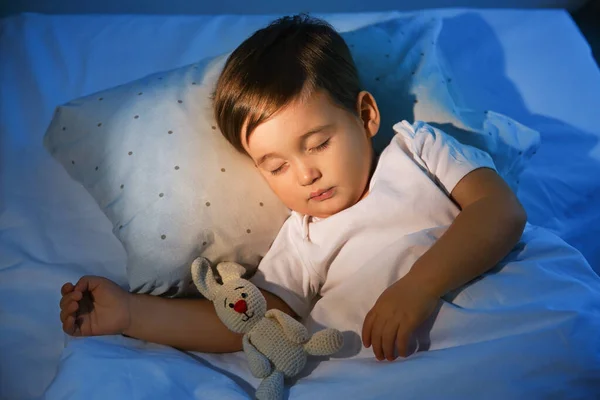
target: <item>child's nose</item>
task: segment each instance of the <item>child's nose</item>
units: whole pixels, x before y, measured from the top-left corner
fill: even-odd
[[[234,306],[234,310],[239,313],[245,313],[247,310],[247,304],[245,300],[240,300],[236,302]]]
[[[299,183],[303,186],[308,186],[312,184],[320,178],[321,174],[319,170],[315,168],[306,166],[300,168],[298,172],[299,176]]]

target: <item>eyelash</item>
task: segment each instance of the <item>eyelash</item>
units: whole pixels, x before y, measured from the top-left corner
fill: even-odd
[[[312,149],[313,150],[318,152],[321,151],[325,150],[329,145],[330,143],[330,139],[328,139],[320,145]]]
[[[319,152],[325,150],[328,146],[329,148],[330,140],[331,139],[327,139],[327,140],[318,146],[317,146],[310,150],[313,151]],[[285,165],[284,163],[283,165],[276,169],[272,171],[270,171],[270,174],[274,176],[278,175],[283,172],[283,167],[284,169]]]
[[[272,171],[270,171],[271,175],[275,175],[274,176],[279,174],[284,171],[283,170],[283,169],[285,165],[284,163],[283,165],[276,169]]]

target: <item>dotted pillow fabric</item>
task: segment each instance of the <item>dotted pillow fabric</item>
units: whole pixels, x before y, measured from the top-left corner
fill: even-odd
[[[442,20],[423,14],[395,19],[342,34],[353,54],[363,86],[374,95],[381,112],[382,128],[374,141],[376,150],[381,151],[389,142],[393,133],[392,126],[402,120],[426,122],[453,136],[462,143],[476,147],[487,152],[493,159],[498,172],[516,192],[518,185],[518,179],[528,161],[540,146],[540,137],[539,133],[501,114],[488,110],[477,110],[475,104],[466,109],[461,97],[461,88],[452,82],[452,72],[445,67],[443,55],[437,44],[442,27]]]
[[[198,293],[191,282],[190,265],[195,257],[203,255],[213,261],[233,260],[255,269],[290,212],[272,193],[249,159],[235,150],[223,137],[213,121],[210,96],[225,59],[220,57],[151,76],[89,96],[75,100],[58,108],[45,137],[45,147],[64,167],[73,179],[79,182],[89,191],[113,225],[113,232],[123,244],[127,254],[127,272],[130,289],[135,292],[169,296]]]

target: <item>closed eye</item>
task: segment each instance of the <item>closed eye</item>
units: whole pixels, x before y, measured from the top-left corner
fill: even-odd
[[[328,147],[330,143],[330,139],[327,139],[327,140],[318,146],[315,147],[309,150],[312,152],[319,152],[324,150]]]
[[[282,164],[280,167],[274,170],[273,170],[269,172],[273,175],[278,175],[284,172],[284,167],[285,169],[286,164]]]

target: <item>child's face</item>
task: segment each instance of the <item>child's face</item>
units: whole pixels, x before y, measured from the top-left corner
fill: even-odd
[[[377,132],[379,125],[379,113],[373,97],[368,92],[361,92],[357,100],[357,108],[360,112],[361,117],[356,116],[333,103],[328,94],[321,92],[316,92],[305,101],[295,101],[258,126],[251,134],[248,140],[243,136],[244,147],[253,160],[271,188],[287,207],[300,213],[322,218],[326,218],[355,204],[366,195],[372,166],[373,154],[371,139]]]

